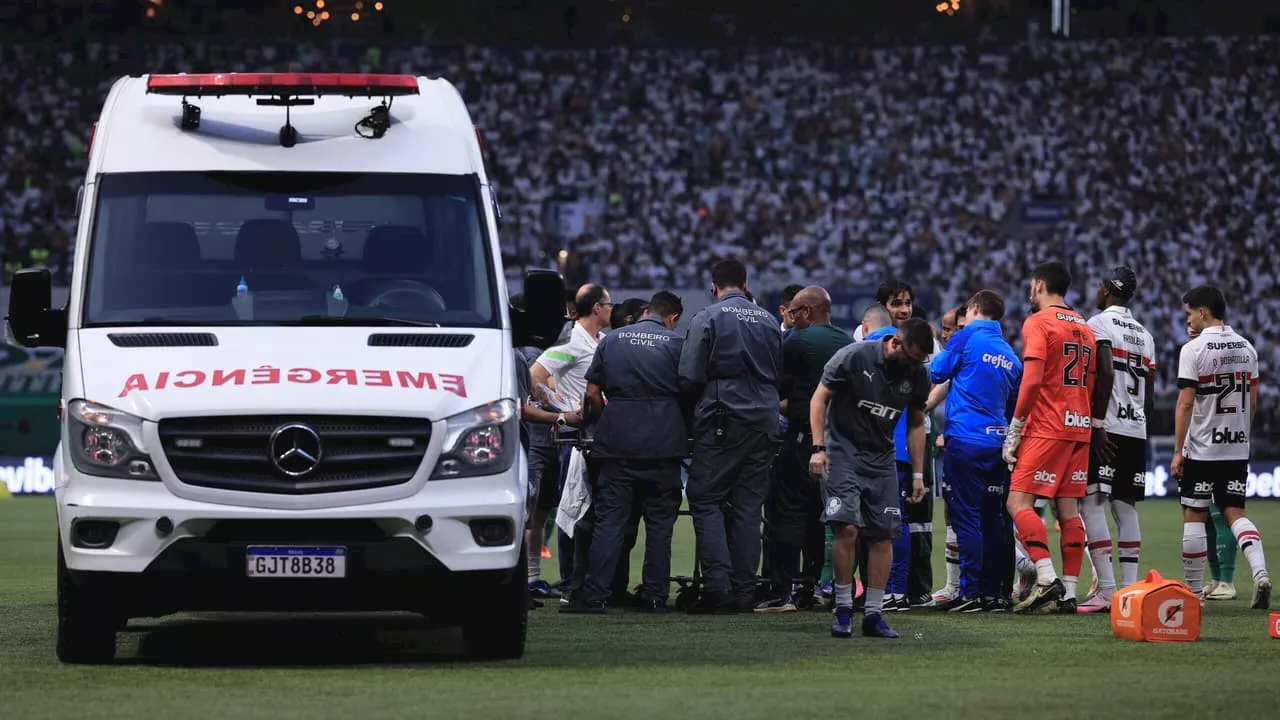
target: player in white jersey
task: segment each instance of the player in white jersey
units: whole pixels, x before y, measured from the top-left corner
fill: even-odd
[[[1092,404],[1093,408],[1090,475],[1081,513],[1085,522],[1089,555],[1092,560],[1097,587],[1078,608],[1079,613],[1108,612],[1117,585],[1112,560],[1112,544],[1105,511],[1108,499],[1117,526],[1122,587],[1137,582],[1141,538],[1136,503],[1145,498],[1147,423],[1154,400],[1153,386],[1155,373],[1154,340],[1145,327],[1134,318],[1128,305],[1136,290],[1137,274],[1127,266],[1114,267],[1097,287],[1096,307],[1101,311],[1087,321],[1095,336],[1097,367]]]
[[[1245,495],[1250,449],[1250,432],[1258,396],[1258,356],[1252,344],[1225,324],[1226,300],[1220,289],[1205,284],[1189,291],[1182,297],[1190,329],[1199,333],[1181,348],[1177,382],[1179,389],[1175,415],[1174,448],[1170,474],[1180,479],[1181,502],[1184,508],[1183,561],[1187,584],[1192,591],[1202,595],[1207,551],[1206,523],[1211,502],[1219,507],[1252,571],[1254,587],[1251,608],[1268,609],[1272,585],[1265,562],[1262,540],[1256,527],[1245,515]]]

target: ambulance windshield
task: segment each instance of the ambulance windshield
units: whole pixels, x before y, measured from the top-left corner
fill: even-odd
[[[476,176],[318,173],[183,173],[106,174],[99,182],[84,304],[84,326],[173,325],[283,325],[303,322],[360,325],[416,324],[451,327],[500,327],[493,257],[481,205],[482,191]]]

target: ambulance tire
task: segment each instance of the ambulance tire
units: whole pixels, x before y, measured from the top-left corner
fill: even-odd
[[[57,552],[57,608],[56,655],[62,663],[94,665],[112,663],[116,652],[116,631],[120,624],[118,620],[103,610],[104,598],[95,596],[82,584],[76,582],[67,567],[60,537]]]
[[[468,591],[458,595],[465,604],[461,609],[460,623],[462,634],[464,656],[470,660],[504,660],[521,658],[525,651],[527,632],[528,607],[527,571],[523,561],[527,556],[522,543],[517,567],[504,571],[475,573],[467,584]]]

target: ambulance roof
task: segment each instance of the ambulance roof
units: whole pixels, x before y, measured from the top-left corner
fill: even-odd
[[[357,134],[355,127],[384,97],[315,96],[313,105],[288,107],[290,122],[300,135],[295,147],[282,147],[278,135],[286,120],[286,107],[258,105],[259,96],[236,95],[188,97],[187,101],[201,110],[197,129],[182,130],[183,96],[148,93],[148,76],[120,78],[110,92],[93,138],[90,173],[189,171],[366,172],[476,174],[485,179],[478,138],[464,102],[455,87],[445,79],[417,78],[418,93],[391,97],[391,125],[382,137],[370,140]]]

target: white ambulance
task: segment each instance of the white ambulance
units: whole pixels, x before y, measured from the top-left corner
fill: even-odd
[[[547,346],[564,325],[563,282],[547,270],[526,275],[524,309],[510,309],[497,236],[498,207],[483,164],[480,138],[456,89],[445,80],[395,75],[335,74],[211,74],[126,77],[114,83],[91,137],[88,170],[81,195],[70,298],[65,308],[52,308],[49,271],[24,269],[13,280],[8,320],[11,337],[27,347],[65,347],[60,440],[54,463],[58,528],[57,656],[65,662],[94,663],[113,660],[117,633],[130,619],[193,611],[411,611],[462,629],[465,649],[474,658],[516,658],[524,652],[527,596],[523,536],[529,488],[519,438],[514,343]]]

